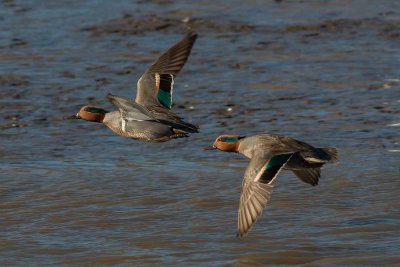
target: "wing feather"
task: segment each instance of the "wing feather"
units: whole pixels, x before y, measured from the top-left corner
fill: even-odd
[[[141,121],[153,120],[157,121],[157,119],[144,107],[132,100],[128,98],[121,96],[116,96],[108,93],[107,98],[115,107],[117,107],[123,119],[128,121],[132,120]]]
[[[255,223],[270,199],[276,178],[282,169],[289,160],[293,154],[284,154],[269,156],[254,156],[251,160],[246,170],[243,181],[238,214],[238,225],[237,236],[240,237],[245,236]]]
[[[197,34],[190,32],[181,40],[170,48],[164,53],[160,56],[158,60],[151,65],[145,72],[138,81],[137,87],[137,91],[136,102],[146,106],[148,105],[161,104],[157,98],[157,94],[159,89],[156,85],[155,74],[169,74],[175,76],[178,74],[186,62],[189,56],[194,43],[197,37]]]

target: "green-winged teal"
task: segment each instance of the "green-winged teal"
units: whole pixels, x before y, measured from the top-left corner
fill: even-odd
[[[192,47],[197,37],[196,33],[188,33],[185,37],[169,49],[163,54],[148,68],[138,81],[137,86],[137,93],[135,101],[125,97],[108,94],[107,99],[119,110],[110,112],[102,108],[86,106],[82,107],[77,114],[65,118],[76,119],[81,119],[89,121],[100,122],[104,124],[117,134],[127,137],[143,141],[152,141],[161,142],[176,138],[187,137],[189,133],[193,133],[198,132],[198,128],[194,125],[183,121],[182,118],[171,112],[174,77],[179,73],[189,56]]]
[[[249,164],[244,174],[238,213],[238,225],[237,236],[241,237],[247,234],[256,221],[266,206],[272,192],[275,180],[282,169],[290,170],[303,181],[314,186],[318,184],[321,171],[320,169],[325,163],[336,162],[338,159],[336,148],[316,148],[308,144],[288,137],[269,134],[259,134],[257,135],[248,137],[236,135],[222,135],[217,138],[212,146],[204,149],[217,149],[228,152],[238,152],[251,159]]]

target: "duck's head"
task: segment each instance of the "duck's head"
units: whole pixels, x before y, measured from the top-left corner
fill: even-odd
[[[71,116],[63,117],[66,119],[81,119],[89,121],[98,122],[102,122],[105,116],[108,111],[105,110],[101,108],[88,106],[85,106],[81,108],[77,114]]]
[[[203,149],[208,150],[212,150],[216,149],[227,152],[237,152],[239,144],[241,139],[245,138],[245,136],[235,135],[221,135],[217,137],[212,146],[206,147]]]

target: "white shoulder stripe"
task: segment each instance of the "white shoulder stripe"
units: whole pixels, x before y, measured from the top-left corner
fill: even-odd
[[[293,154],[288,158],[288,159],[280,168],[268,184],[270,185],[274,182],[276,178],[279,174],[281,171],[290,160],[292,158]],[[264,173],[267,167],[268,163],[268,161],[260,170],[256,176],[254,180],[255,182],[259,181],[259,180]]]
[[[122,119],[122,123],[121,121],[122,125],[121,124],[122,127],[122,131],[125,132],[126,132],[126,123],[125,119]]]
[[[170,92],[171,104],[171,106],[173,102],[172,99],[173,94],[174,82],[174,76],[171,74],[170,73],[171,79],[171,88]]]

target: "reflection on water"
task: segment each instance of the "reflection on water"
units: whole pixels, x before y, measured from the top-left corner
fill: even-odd
[[[3,1],[0,5],[0,182],[1,233],[0,248],[0,266],[55,265],[147,265],[252,266],[304,264],[308,266],[369,265],[397,266],[399,262],[400,183],[398,123],[400,114],[398,37],[399,2],[348,1],[341,3],[333,1],[271,1],[267,3],[256,1],[206,2],[177,3],[166,1],[139,2],[121,1],[116,4],[97,0],[45,3],[32,1]],[[62,117],[76,112],[80,106],[87,103],[111,108],[104,98],[108,92],[133,97],[137,78],[158,54],[181,37],[188,24],[200,34],[190,59],[175,84],[175,110],[190,122],[200,125],[201,131],[188,139],[159,144],[143,143],[119,137],[100,124],[64,121]],[[284,134],[320,146],[335,146],[340,149],[340,164],[326,166],[318,187],[308,187],[287,171],[280,177],[269,206],[248,237],[241,239],[235,238],[237,210],[241,181],[247,160],[238,155],[203,151],[202,147],[211,143],[222,132],[252,134],[265,131]]]

